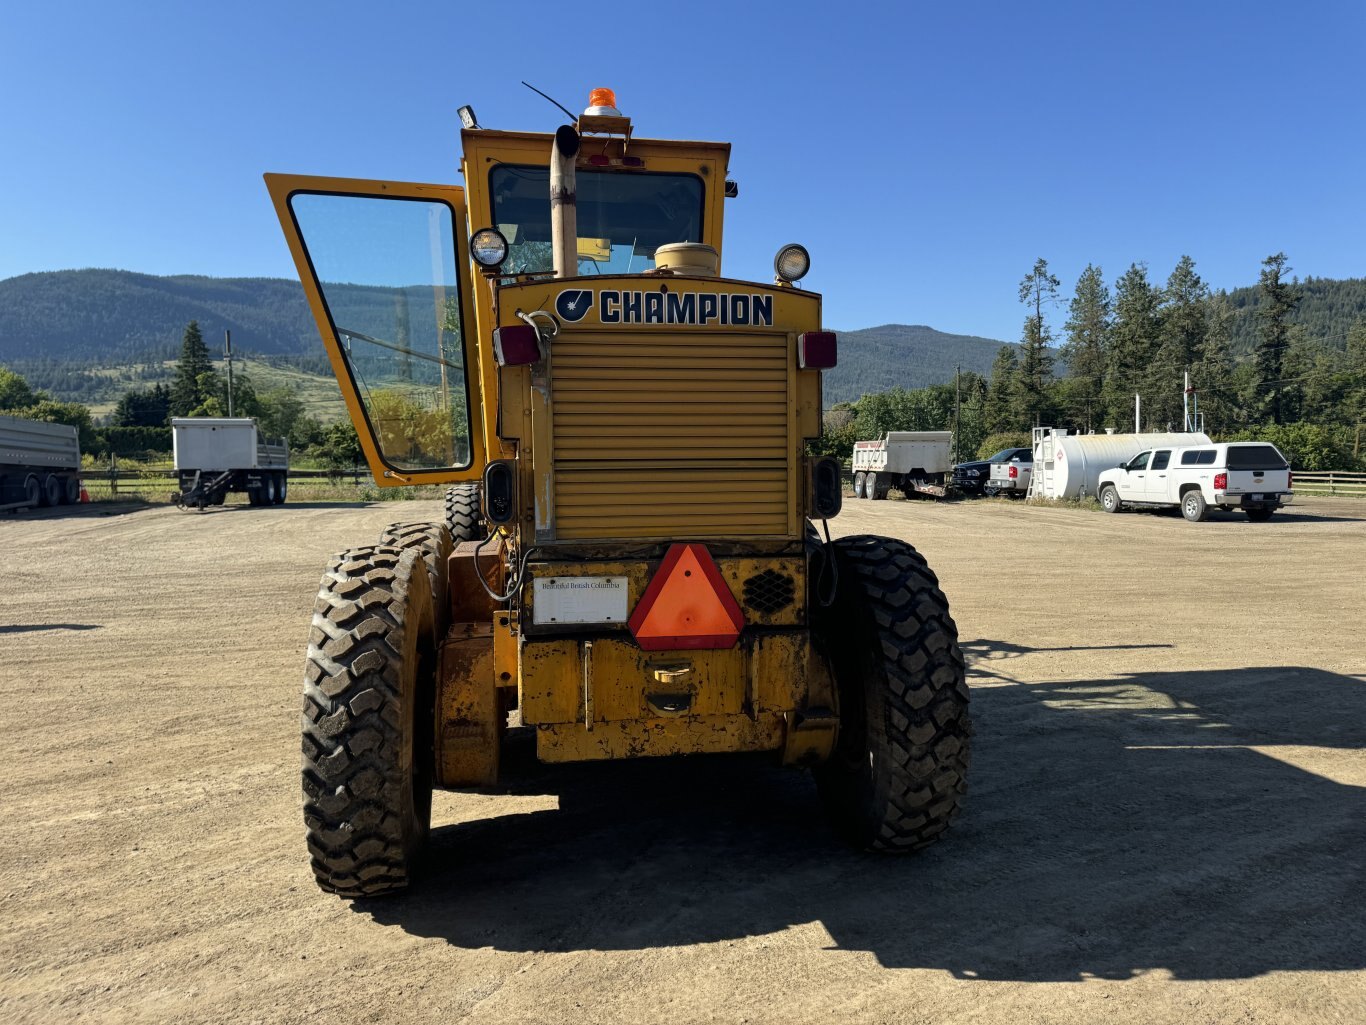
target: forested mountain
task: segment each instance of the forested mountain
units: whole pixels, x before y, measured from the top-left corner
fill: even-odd
[[[196,319],[212,348],[220,349],[224,329],[231,329],[235,347],[262,353],[294,354],[312,351],[319,343],[300,285],[296,281],[263,278],[161,277],[117,270],[92,269],[36,273],[0,280],[0,363],[47,358],[70,364],[118,365],[174,357],[186,324]]]
[[[175,357],[186,323],[196,320],[212,353],[220,352],[224,328],[230,329],[236,350],[270,356],[291,356],[296,366],[327,375],[317,332],[297,281],[260,278],[160,277],[115,270],[79,270],[28,274],[0,281],[0,363],[22,370],[32,383],[64,399],[97,400],[116,382],[89,370],[94,367],[127,367],[118,382],[160,379],[164,367],[135,368]],[[826,377],[826,403],[831,404],[895,386],[912,388],[953,379],[954,366],[986,374],[1001,343],[980,337],[946,334],[924,326],[888,325],[840,333],[840,365]],[[375,309],[356,314],[346,326],[364,331],[379,322]]]
[[[1290,323],[1300,329],[1305,336],[1336,349],[1344,349],[1347,336],[1354,324],[1366,318],[1366,278],[1332,279],[1310,277],[1297,282],[1302,297],[1298,308],[1290,318]],[[1254,285],[1225,293],[1234,314],[1231,329],[1231,348],[1236,353],[1249,352],[1255,348],[1258,340],[1256,313],[1259,303],[1259,288]]]
[[[952,381],[956,366],[983,375],[988,373],[1001,346],[1002,341],[979,337],[945,333],[923,325],[894,325],[839,332],[839,365],[824,376],[824,402],[826,406],[896,387],[910,389]]]

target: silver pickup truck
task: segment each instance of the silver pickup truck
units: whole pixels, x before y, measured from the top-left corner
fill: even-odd
[[[1023,498],[1027,492],[1032,471],[1032,451],[1025,449],[1007,462],[991,464],[989,478],[983,490],[986,496],[1006,495],[1013,498]]]

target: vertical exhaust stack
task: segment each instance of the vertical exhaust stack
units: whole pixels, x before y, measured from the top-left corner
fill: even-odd
[[[562,125],[556,132],[551,154],[550,177],[551,227],[554,271],[557,279],[577,275],[578,263],[575,160],[580,146],[580,136],[572,125]]]

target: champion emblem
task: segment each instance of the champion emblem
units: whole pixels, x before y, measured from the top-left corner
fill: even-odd
[[[556,299],[556,312],[560,319],[567,322],[577,322],[585,316],[593,304],[593,290],[563,290]]]

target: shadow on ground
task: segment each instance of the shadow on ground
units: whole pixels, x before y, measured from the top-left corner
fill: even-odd
[[[554,785],[561,808],[436,828],[429,872],[405,897],[352,905],[375,920],[463,947],[525,951],[647,948],[729,940],[819,921],[838,948],[871,951],[885,967],[939,968],[959,977],[1010,980],[1124,979],[1157,968],[1183,979],[1241,978],[1272,971],[1366,969],[1366,927],[1360,912],[1366,879],[1366,793],[1250,748],[1287,745],[1358,751],[1366,746],[1366,681],[1308,668],[1247,669],[1151,674],[1084,683],[981,686],[973,694],[977,733],[969,804],[945,841],[915,857],[896,859],[852,853],[829,834],[808,776],[750,762],[670,762],[544,770],[524,766],[514,791]]]
[[[101,629],[102,625],[96,624],[61,623],[57,624],[18,624],[0,625],[0,634],[23,633],[53,631],[85,631]]]

